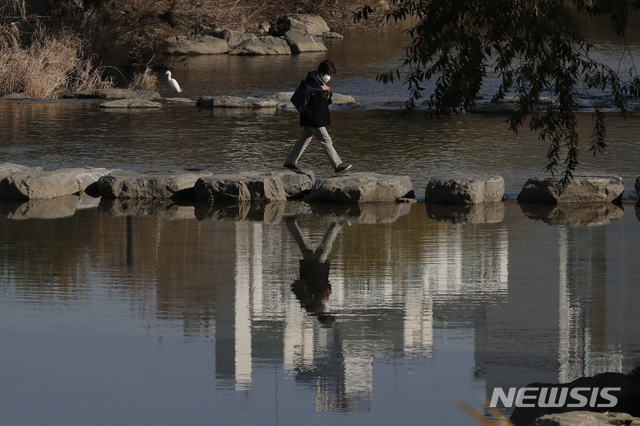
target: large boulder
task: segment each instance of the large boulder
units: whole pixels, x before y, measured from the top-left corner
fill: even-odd
[[[175,39],[168,40],[167,42],[166,53],[170,55],[200,55],[223,54],[227,53],[230,49],[228,43],[224,40],[220,38],[212,36],[192,35],[187,36],[179,36]]]
[[[270,36],[262,36],[248,39],[238,45],[228,53],[231,55],[278,55],[285,54],[289,55],[292,53],[288,43],[283,39]]]
[[[99,168],[65,168],[56,170],[59,172],[66,172],[71,173],[75,176],[81,190],[81,192],[84,192],[94,196],[99,196],[98,181],[101,177],[110,173],[114,170],[113,169]]]
[[[415,198],[414,191],[410,178],[406,176],[392,176],[373,173],[350,173],[316,181],[309,195],[305,200],[310,203],[323,203],[346,204],[377,202],[393,202],[400,198]]]
[[[504,193],[504,179],[500,176],[495,176],[479,174],[470,174],[455,173],[432,177],[426,185],[425,202],[429,203],[440,204],[468,205],[489,202],[498,202],[502,200]]]
[[[444,204],[426,204],[427,213],[429,218],[440,222],[456,224],[462,223],[467,224],[498,223],[503,221],[504,217],[504,203],[500,202],[493,202],[489,203],[484,203],[464,205]]]
[[[23,172],[39,172],[43,171],[43,167],[31,167],[18,164],[11,163],[5,162],[7,163],[0,163],[0,181],[6,177],[14,173]]]
[[[0,198],[37,199],[44,199],[77,194],[89,189],[101,176],[110,172],[110,170],[101,168],[97,169],[73,168],[75,169],[62,169],[53,171],[23,172],[14,173],[6,177],[0,181]]]
[[[324,20],[321,16],[304,14],[305,15],[294,15],[279,19],[274,27],[272,31],[275,35],[283,35],[290,30],[296,30],[303,33],[307,33],[316,36],[321,36],[325,33],[330,32],[330,29]]]
[[[287,196],[284,185],[280,178],[271,176],[248,175],[240,174],[219,174],[205,177],[198,179],[194,188],[196,199],[203,201],[214,202],[212,201],[234,203],[254,201],[255,202],[263,202],[286,201]]]
[[[239,174],[243,176],[254,177],[274,177],[280,179],[282,182],[287,198],[301,198],[309,193],[311,190],[315,181],[315,177],[313,171],[296,171],[284,170],[282,171],[252,172],[244,172]]]
[[[229,50],[233,50],[238,44],[240,44],[246,40],[257,37],[252,33],[245,33],[237,31],[227,30],[221,30],[213,32],[213,36],[222,39],[227,43]]]
[[[320,39],[316,39],[313,35],[304,33],[297,30],[288,30],[284,36],[286,41],[289,45],[292,53],[313,52],[326,51],[327,49]]]
[[[206,96],[198,99],[196,103],[197,107],[210,108],[273,108],[277,107],[277,103],[271,99],[249,97],[245,98],[229,96]]]
[[[604,203],[619,202],[625,189],[621,178],[616,176],[581,175],[574,175],[574,177],[564,189],[559,178],[547,177],[536,177],[528,179],[517,198],[521,202],[556,203]]]
[[[87,89],[74,92],[70,97],[81,99],[136,99],[157,100],[161,100],[162,98],[159,92],[151,91],[141,91],[126,89],[110,88],[108,89]]]
[[[528,217],[535,220],[539,220],[550,225],[562,225],[572,227],[578,227],[597,226],[612,223],[621,220],[624,216],[624,209],[617,205],[609,203],[563,203],[559,204],[537,203],[530,203],[520,202],[519,204],[523,212]]]
[[[143,174],[127,171],[116,171],[100,178],[98,182],[100,193],[104,198],[135,199],[188,199],[194,197],[193,189],[197,180],[202,177],[211,175],[212,172],[180,170],[180,171],[163,173]]]
[[[102,108],[161,108],[162,104],[144,99],[135,98],[133,99],[122,99],[101,103],[103,104],[97,105]]]

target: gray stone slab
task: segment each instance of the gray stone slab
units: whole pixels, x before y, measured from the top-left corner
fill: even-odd
[[[97,193],[96,183],[100,177],[111,172],[111,169],[99,168],[67,168],[51,171],[27,171],[14,173],[4,178],[0,182],[0,198],[45,199],[81,193],[86,192],[92,194]]]
[[[501,201],[504,195],[504,179],[500,176],[495,176],[480,174],[450,173],[437,176],[430,179],[427,184],[425,194],[425,202],[436,204],[446,204],[463,205],[476,204],[488,202],[497,202]]]
[[[309,195],[304,200],[311,203],[350,204],[376,202],[393,202],[400,198],[415,198],[413,187],[409,176],[394,176],[371,173],[361,172],[357,173],[348,173],[325,179],[317,179]]]
[[[267,96],[267,99],[275,101],[278,107],[283,108],[289,108],[296,111],[291,102],[291,98],[294,92],[279,92],[272,95]],[[356,100],[352,96],[343,94],[333,93],[332,98],[332,103],[338,105],[347,105],[356,104]]]
[[[50,171],[42,172],[20,172],[11,174],[0,181],[0,199],[43,199],[52,198],[75,194],[78,194],[81,190],[78,180],[73,172]]]
[[[309,193],[311,190],[315,181],[315,176],[313,171],[299,171],[283,170],[281,171],[251,172],[243,172],[239,175],[253,177],[276,177],[282,181],[287,198],[301,198]]]
[[[167,41],[166,53],[170,55],[201,55],[224,54],[230,51],[229,44],[224,39],[217,37],[205,35],[191,35],[187,36],[180,36]]]
[[[262,36],[260,37],[250,38],[237,45],[234,49],[229,52],[229,55],[280,55],[284,54],[289,55],[292,53],[288,43],[282,38],[270,36]]]
[[[274,100],[270,99],[251,97],[241,98],[243,97],[223,96],[207,96],[199,98],[196,102],[197,106],[205,108],[273,108],[277,107],[277,103]]]
[[[39,172],[43,171],[43,167],[33,167],[17,164],[5,162],[6,163],[0,163],[0,180],[1,180],[10,175],[14,173],[23,172],[29,173],[30,172]]]
[[[122,99],[106,102],[99,105],[97,107],[106,108],[162,108],[162,103],[137,98],[135,99]]]
[[[113,172],[100,178],[98,184],[101,195],[106,198],[135,199],[176,199],[180,198],[193,199],[194,195],[193,189],[197,180],[200,178],[211,175],[211,172],[203,171],[194,172],[183,170],[172,172],[144,174],[121,170]]]
[[[280,19],[276,22],[276,26],[273,31],[275,35],[282,35],[291,30],[295,30],[317,36],[321,36],[325,33],[330,32],[330,29],[322,17],[317,15],[305,14],[298,14],[285,17]]]
[[[292,53],[315,52],[326,51],[327,49],[319,37],[307,33],[303,33],[297,30],[289,30],[284,35],[286,41],[289,45]]]
[[[286,201],[287,196],[283,182],[279,177],[269,176],[261,176],[257,174],[250,175],[240,174],[220,174],[204,177],[197,180],[195,187],[195,196],[198,200],[210,202],[225,202],[232,203],[247,202],[251,201],[256,202],[263,202]]]
[[[221,30],[219,31],[214,31],[213,36],[220,38],[226,41],[228,46],[228,49],[231,50],[244,41],[256,37],[256,35],[252,33],[243,33],[238,31],[226,30]]]
[[[559,203],[585,203],[604,202],[608,203],[621,201],[620,200],[624,191],[624,186],[621,178],[617,176],[579,175],[574,175],[574,177],[564,189],[562,186],[559,178],[545,177],[536,177],[528,179],[517,198],[520,202]]]

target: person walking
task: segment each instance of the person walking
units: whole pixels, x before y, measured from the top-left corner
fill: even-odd
[[[335,65],[331,60],[325,60],[320,63],[317,70],[308,73],[305,81],[313,90],[305,110],[300,113],[300,125],[303,129],[302,133],[284,163],[284,167],[293,170],[298,170],[297,163],[302,154],[314,136],[320,141],[335,172],[339,173],[350,169],[352,165],[343,163],[332,144],[332,140],[326,129],[331,123],[328,105],[332,103],[332,92],[327,84],[332,76],[337,72]]]

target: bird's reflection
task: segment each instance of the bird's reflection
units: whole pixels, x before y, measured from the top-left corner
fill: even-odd
[[[333,315],[326,311],[326,304],[331,293],[331,287],[329,280],[330,263],[327,259],[336,238],[344,224],[332,222],[321,243],[315,250],[311,248],[308,240],[302,233],[295,218],[288,218],[286,222],[286,227],[300,248],[303,257],[300,261],[300,278],[293,283],[291,287],[302,307],[311,315],[315,315],[325,327],[331,327],[335,319]]]

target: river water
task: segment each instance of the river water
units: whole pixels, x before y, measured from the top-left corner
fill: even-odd
[[[339,154],[357,170],[409,175],[420,198],[429,177],[443,171],[471,171],[501,174],[506,181],[506,202],[484,208],[450,211],[421,204],[322,209],[292,202],[264,207],[190,206],[68,198],[48,202],[0,203],[0,361],[0,408],[4,425],[214,424],[353,425],[366,424],[477,424],[455,404],[463,402],[483,414],[494,388],[522,387],[531,382],[561,383],[606,371],[627,373],[640,363],[640,265],[637,261],[640,227],[634,184],[640,152],[637,146],[640,121],[609,116],[610,149],[597,159],[583,157],[582,171],[620,175],[625,183],[624,206],[601,209],[536,209],[513,202],[526,178],[541,173],[546,146],[526,132],[506,134],[503,116],[468,115],[447,119],[401,118],[397,109],[406,97],[402,85],[378,86],[374,75],[396,65],[407,37],[391,29],[382,33],[354,32],[329,44],[329,53],[262,58],[220,56],[176,58],[166,64],[191,99],[206,95],[265,95],[294,89],[300,79],[321,60],[331,56],[338,66],[332,89],[356,97],[357,106],[334,106],[330,131]],[[99,109],[94,101],[0,101],[0,160],[50,169],[65,167],[108,167],[146,172],[195,167],[219,171],[278,170],[299,132],[297,113],[284,109],[261,111],[213,111],[170,100],[154,111],[114,111]],[[300,162],[322,178],[332,173],[318,143],[312,143]],[[586,129],[591,115],[585,111],[579,116]],[[608,49],[614,59],[621,49],[613,43]],[[173,96],[164,79],[160,91]]]

